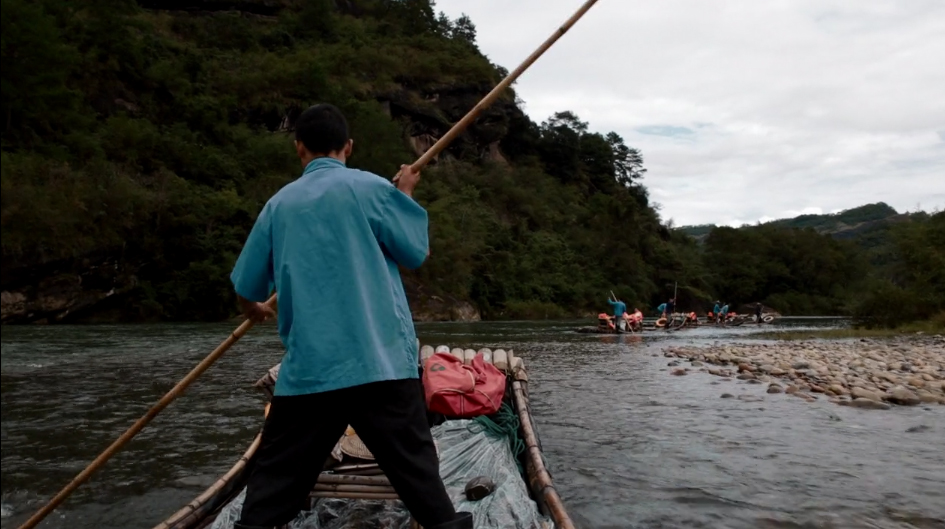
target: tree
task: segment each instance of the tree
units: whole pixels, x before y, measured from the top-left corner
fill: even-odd
[[[614,132],[609,132],[606,137],[607,142],[610,144],[613,154],[614,171],[618,182],[622,185],[627,186],[633,185],[644,176],[646,170],[643,166],[643,157],[639,150],[625,145],[623,138]]]
[[[471,19],[465,14],[463,14],[453,22],[450,33],[451,38],[464,42],[474,47],[476,46],[476,28]]]

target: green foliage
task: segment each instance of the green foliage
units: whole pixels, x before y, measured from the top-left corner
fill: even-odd
[[[2,0],[2,9],[2,233],[4,288],[48,274],[70,274],[110,261],[133,271],[137,286],[118,309],[130,319],[215,320],[235,313],[228,274],[264,201],[299,172],[289,133],[293,119],[307,106],[325,100],[339,105],[349,119],[356,147],[349,165],[389,176],[414,157],[407,136],[441,135],[508,72],[488,61],[476,47],[476,27],[466,15],[454,20],[435,14],[431,0],[286,1],[252,5],[275,17],[234,12],[151,11],[129,0]],[[672,295],[678,282],[680,308],[702,310],[720,295],[733,304],[761,300],[785,313],[836,313],[847,308],[860,280],[876,280],[875,296],[859,298],[859,312],[912,298],[916,317],[943,310],[942,251],[941,215],[861,233],[874,239],[865,253],[812,231],[767,227],[711,230],[703,247],[683,233],[663,227],[639,181],[646,171],[642,155],[615,133],[598,133],[571,111],[558,112],[539,126],[523,114],[510,91],[463,134],[427,173],[416,197],[428,209],[431,222],[431,259],[407,278],[429,295],[474,301],[486,318],[550,318],[603,310],[610,292],[644,311]],[[866,226],[890,209],[881,203],[831,220]],[[509,163],[484,161],[497,145]]]
[[[881,327],[896,328],[912,321],[930,319],[945,312],[945,211],[928,216],[916,216],[909,222],[905,222],[892,227],[883,247],[876,250],[885,256],[881,266],[875,268],[875,281],[852,303],[852,312],[857,324],[870,328]]]

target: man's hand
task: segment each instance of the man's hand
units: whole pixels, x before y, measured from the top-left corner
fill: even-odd
[[[254,302],[238,296],[241,309],[245,317],[256,323],[260,323],[276,316],[276,314],[274,310],[264,303]]]
[[[395,176],[392,181],[400,191],[411,197],[414,190],[420,179],[420,172],[413,170],[410,165],[402,165],[399,172]]]

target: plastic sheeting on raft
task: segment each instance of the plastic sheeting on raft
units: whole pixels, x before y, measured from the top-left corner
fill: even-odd
[[[498,437],[488,434],[474,420],[449,421],[432,429],[440,451],[440,474],[457,511],[473,512],[476,529],[502,529],[506,528],[535,529],[554,526],[551,521],[539,513],[537,506],[530,496],[506,437]],[[378,527],[394,529],[409,529],[410,516],[399,500],[361,500],[319,499],[311,510],[300,513],[290,525],[290,529],[340,529],[344,527]],[[465,484],[471,479],[485,475],[496,483],[496,491],[479,501],[468,501],[465,496]],[[223,509],[210,529],[231,529],[238,518],[245,492],[243,492]]]

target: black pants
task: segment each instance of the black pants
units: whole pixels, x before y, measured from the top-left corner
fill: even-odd
[[[380,382],[316,394],[274,397],[264,427],[256,463],[249,480],[240,525],[270,527],[289,523],[306,506],[307,498],[334,446],[350,423],[370,451],[413,517],[425,528],[452,521],[456,514],[439,474],[439,463],[426,415],[426,410],[420,380],[412,379]]]

